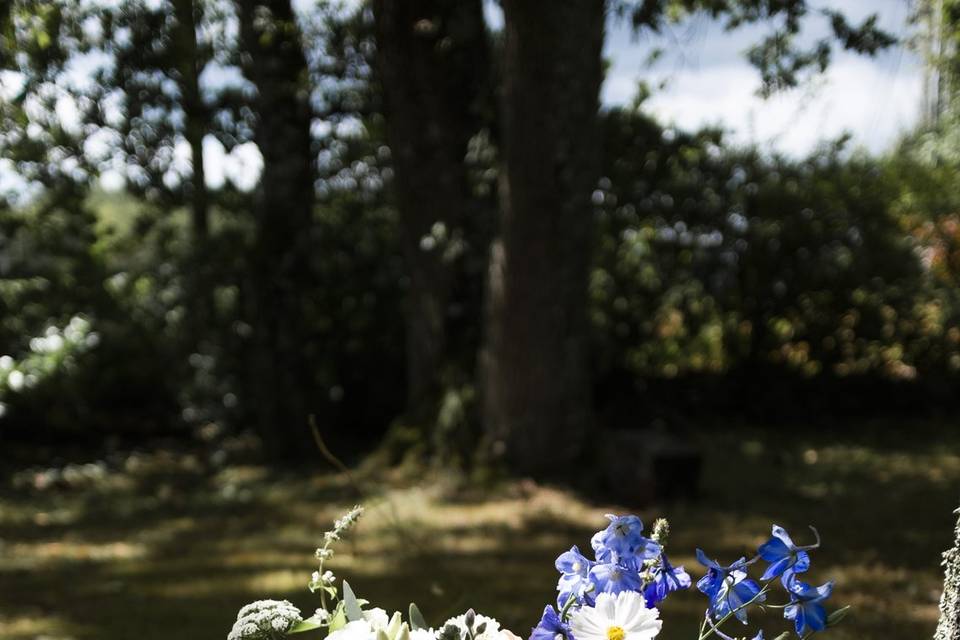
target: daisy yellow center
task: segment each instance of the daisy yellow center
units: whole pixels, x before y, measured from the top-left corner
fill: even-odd
[[[607,629],[606,635],[608,640],[624,640],[626,634],[623,628],[619,626],[612,626]]]

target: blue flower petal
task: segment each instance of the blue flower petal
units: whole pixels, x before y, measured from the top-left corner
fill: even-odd
[[[775,562],[791,555],[791,549],[780,540],[776,538],[772,538],[761,545],[758,550],[758,553],[762,559],[768,562]]]
[[[724,569],[717,562],[707,557],[705,553],[701,549],[697,548],[696,551],[696,556],[700,564],[710,569],[720,570]]]
[[[675,568],[671,568],[665,575],[665,580],[674,583],[674,586],[672,590],[687,589],[691,586],[692,580],[689,574],[685,570],[683,566]]]
[[[797,634],[801,636],[803,635],[803,632],[806,626],[805,613],[803,607],[797,606],[795,621],[795,629]]]
[[[654,541],[644,537],[635,552],[638,557],[644,560],[654,559],[662,553],[662,549],[661,545]]]
[[[779,540],[788,548],[792,550],[796,548],[796,547],[786,530],[778,525],[773,525],[772,530],[772,535]]]
[[[570,550],[560,555],[557,559],[555,563],[557,570],[563,573],[580,575],[585,577],[594,563],[580,553],[579,549],[575,544]]]
[[[590,572],[590,578],[596,587],[596,593],[606,593],[617,594],[623,591],[639,591],[642,583],[638,572],[622,566],[610,563],[595,565]]]
[[[602,530],[594,534],[591,539],[591,546],[594,552],[596,560],[599,562],[604,562],[609,561],[611,552],[605,545],[605,538],[606,530]]]
[[[648,607],[654,607],[671,593],[678,590],[690,588],[691,578],[682,566],[676,568],[671,565],[665,553],[660,558],[660,566],[656,569],[653,580],[644,589],[643,594]]]
[[[761,577],[762,582],[772,579],[781,575],[790,568],[794,558],[787,556],[780,559],[769,565],[764,573]]]
[[[809,600],[817,596],[815,589],[808,584],[799,580],[794,577],[790,584],[790,588],[789,589],[792,600],[799,601]]]
[[[544,610],[540,622],[531,630],[530,640],[555,640],[558,633],[568,640],[572,640],[572,636],[569,631],[569,626],[561,621],[557,612],[553,607],[548,605]]]
[[[711,572],[699,579],[697,583],[697,589],[712,599],[716,594],[722,581],[722,578],[718,579],[714,572]]]
[[[811,603],[801,607],[804,613],[806,625],[815,631],[823,631],[826,627],[827,615],[824,607],[817,603]]]
[[[785,610],[785,617],[793,616],[796,622],[797,632],[802,635],[806,628],[816,631],[822,631],[826,626],[827,614],[822,602],[832,595],[833,583],[829,582],[815,588],[810,585],[794,578],[790,584],[791,604]]]
[[[795,620],[799,612],[799,605],[795,604],[789,604],[784,609],[784,618],[788,620]]]
[[[742,622],[746,623],[747,617],[747,612],[746,607],[740,608],[757,597],[761,589],[759,585],[754,580],[748,579],[742,579],[730,588],[727,598],[731,610],[740,609],[734,614],[736,618]],[[760,602],[765,599],[762,596],[755,601]]]
[[[821,600],[829,598],[832,594],[834,584],[832,581],[819,586],[816,590],[818,594],[818,599]]]

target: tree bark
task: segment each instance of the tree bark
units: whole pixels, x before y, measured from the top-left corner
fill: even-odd
[[[302,296],[311,284],[309,257],[314,199],[315,162],[311,148],[311,112],[307,82],[307,66],[298,29],[290,0],[238,0],[241,36],[246,54],[245,73],[257,88],[255,141],[263,158],[263,171],[254,204],[256,234],[250,258],[253,343],[252,393],[256,423],[267,450],[275,458],[303,457],[313,452],[307,417],[318,410],[314,368],[309,353],[309,332],[303,320]]]
[[[198,18],[197,9],[194,0],[174,0],[173,6],[177,24],[178,82],[185,119],[185,137],[191,151],[191,165],[192,173],[189,192],[189,202],[191,218],[190,269],[188,276],[189,318],[191,347],[195,348],[208,330],[213,314],[212,286],[208,274],[209,270],[206,263],[209,237],[209,199],[206,186],[203,162],[203,139],[209,127],[209,117],[201,96],[199,81],[202,59],[199,53],[196,34]]]
[[[505,48],[502,125],[504,130],[503,151],[501,240],[492,248],[488,297],[488,327],[484,397],[485,427],[493,455],[502,457],[514,472],[553,476],[563,472],[563,465],[578,458],[592,421],[590,382],[587,348],[587,289],[592,243],[592,193],[599,177],[598,114],[605,4],[597,0],[572,0],[545,7],[525,0],[503,0]]]
[[[940,616],[933,640],[960,640],[960,520],[958,520],[954,533],[954,546],[943,555],[943,565],[945,569],[944,587],[940,602]],[[954,513],[960,513],[959,509]]]
[[[471,200],[464,158],[469,141],[479,126],[478,103],[488,66],[486,34],[481,0],[375,0],[373,4],[376,23],[378,76],[382,85],[387,136],[395,175],[393,184],[400,221],[401,238],[409,284],[405,311],[407,368],[408,414],[422,421],[431,420],[442,385],[441,377],[447,361],[448,319],[454,265],[442,240],[462,228]],[[442,231],[439,243],[435,231]]]

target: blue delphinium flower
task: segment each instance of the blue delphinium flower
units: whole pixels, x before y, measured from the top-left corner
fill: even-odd
[[[639,573],[632,568],[613,563],[596,564],[590,571],[590,577],[598,593],[605,592],[615,594],[625,591],[639,591],[642,583]]]
[[[746,562],[744,557],[726,567],[707,557],[702,550],[697,549],[697,560],[708,569],[708,573],[697,582],[698,589],[709,597],[710,603],[710,613],[715,621],[732,612],[737,619],[746,624],[747,618],[745,604],[752,601],[763,602],[764,596],[757,598],[762,588],[756,581],[748,578],[745,570]]]
[[[644,596],[648,607],[654,607],[671,593],[678,590],[690,588],[691,579],[683,567],[676,568],[671,565],[666,554],[661,554],[660,563],[654,572],[653,581],[644,588]]]
[[[570,630],[569,624],[562,621],[558,613],[552,606],[548,605],[545,608],[541,619],[537,626],[532,629],[529,640],[574,640]]]
[[[621,516],[607,514],[607,518],[611,521],[607,528],[598,532],[592,537],[591,542],[598,562],[607,563],[614,562],[627,565],[639,570],[644,560],[651,559],[657,557],[661,550],[660,545],[642,535],[643,525],[639,517],[633,515]]]
[[[582,555],[577,546],[573,546],[570,550],[560,555],[555,562],[555,566],[561,574],[557,587],[559,592],[558,601],[558,606],[562,607],[572,594],[578,602],[592,604],[593,598],[588,588],[592,583],[590,579],[590,570],[596,564]]]
[[[714,560],[707,557],[703,551],[698,548],[696,554],[698,561],[702,565],[708,569],[707,574],[698,581],[697,586],[700,591],[711,598],[718,592],[721,587],[723,582],[729,573],[734,570],[741,569],[745,566],[746,562],[745,558],[742,558],[733,563],[728,567],[724,567]]]
[[[810,558],[805,548],[797,547],[785,529],[775,524],[772,529],[772,537],[758,548],[759,557],[770,563],[760,580],[766,581],[780,576],[786,589],[792,575],[806,572],[810,566]]]
[[[812,631],[823,631],[827,625],[827,614],[822,602],[832,595],[833,583],[832,581],[815,588],[808,584],[795,579],[790,583],[789,590],[792,602],[784,610],[784,618],[794,621],[797,634],[803,636],[808,629]]]
[[[745,605],[753,601],[760,602],[765,601],[765,596],[756,597],[760,594],[761,589],[760,585],[752,579],[747,578],[746,572],[741,570],[733,570],[724,581],[713,602],[714,615],[718,619],[732,612],[737,619],[746,625],[747,619],[747,613]]]

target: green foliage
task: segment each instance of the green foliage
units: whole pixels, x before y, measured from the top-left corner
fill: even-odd
[[[691,134],[663,128],[634,110],[612,110],[605,118],[605,177],[595,197],[600,228],[597,266],[590,281],[601,377],[627,371],[637,379],[751,371],[751,384],[765,384],[770,370],[798,378],[869,376],[902,381],[957,374],[960,357],[954,327],[957,310],[955,296],[942,286],[944,276],[924,265],[918,234],[903,232],[911,224],[903,206],[910,201],[925,210],[933,196],[943,198],[940,207],[958,203],[935,188],[943,182],[934,170],[912,162],[874,160],[844,152],[842,146],[828,148],[803,161],[766,157],[753,150],[725,149],[720,134],[709,130]],[[942,260],[949,260],[953,249],[941,249]]]
[[[761,75],[760,94],[767,96],[779,91],[796,87],[815,74],[823,72],[829,66],[835,46],[861,54],[872,55],[897,43],[896,38],[878,28],[876,14],[870,15],[859,25],[851,25],[841,11],[814,6],[807,0],[616,0],[611,6],[618,15],[628,18],[635,30],[650,29],[658,33],[668,23],[678,21],[693,14],[701,13],[722,21],[728,31],[750,24],[761,22],[771,25],[772,32],[747,50],[747,58]],[[813,15],[820,15],[829,21],[832,33],[806,46],[800,45],[803,25]]]
[[[848,616],[851,609],[850,604],[829,614],[827,621],[828,626],[834,626],[840,623]]]
[[[422,614],[416,604],[412,603],[409,606],[408,619],[412,630],[423,629],[428,629],[429,627]]]
[[[348,582],[344,579],[342,586],[344,608],[348,621],[363,620],[363,613],[353,591]]]
[[[57,377],[59,391],[10,404],[3,432],[39,431],[47,438],[64,429],[75,435],[110,430],[119,433],[214,424],[241,428],[249,424],[251,388],[259,383],[251,361],[251,257],[258,231],[251,214],[253,195],[228,184],[207,194],[208,237],[197,243],[196,191],[190,171],[174,154],[197,122],[228,150],[252,139],[251,87],[229,83],[203,92],[203,105],[187,104],[188,74],[236,70],[240,45],[230,33],[233,2],[151,2],[132,0],[111,4],[16,1],[3,25],[4,52],[19,51],[1,61],[20,82],[20,94],[0,101],[0,152],[31,189],[0,210],[0,352],[19,360],[27,354],[29,338],[80,313],[90,318],[102,342],[67,374]],[[340,82],[338,91],[324,86],[325,117],[334,130],[318,134],[323,201],[299,237],[311,256],[297,287],[309,333],[299,347],[317,364],[313,378],[302,382],[320,397],[318,423],[335,446],[363,436],[362,429],[389,423],[402,403],[402,331],[397,312],[402,289],[394,213],[383,204],[382,144],[358,126],[370,94],[362,47],[349,29],[335,30],[337,10],[331,6],[318,14],[317,50],[311,57],[315,85]],[[109,169],[127,178],[123,194],[97,190],[97,177]],[[96,69],[96,83],[74,83],[68,68],[82,58]],[[209,296],[211,308],[198,335],[192,320],[199,296]],[[49,419],[41,409],[54,397],[71,420]],[[74,106],[72,125],[63,127],[56,110],[64,102]],[[189,52],[188,29],[196,30],[195,57]],[[195,8],[187,21],[181,6]],[[354,60],[339,69],[336,59]]]
[[[40,331],[48,322],[63,323],[78,312],[81,301],[97,300],[98,294],[94,282],[102,273],[102,265],[91,251],[93,217],[74,200],[63,202],[51,197],[38,199],[31,207],[15,209],[0,206],[0,316],[0,351],[7,353],[26,346],[26,340]]]
[[[64,330],[52,325],[46,329],[43,335],[32,338],[29,344],[29,351],[19,362],[8,355],[0,356],[0,416],[6,413],[9,404],[17,401],[11,396],[17,396],[47,382],[54,376],[68,374],[77,367],[77,357],[97,345],[100,336],[90,330],[90,324],[84,317],[73,317]]]
[[[173,160],[193,121],[228,150],[251,141],[257,116],[247,81],[203,92],[202,105],[185,101],[188,74],[240,69],[246,51],[232,34],[233,2],[196,1],[190,26],[175,18],[172,2],[125,1],[109,4],[15,0],[0,16],[1,63],[16,90],[0,100],[0,153],[27,186],[0,203],[0,351],[36,380],[33,386],[4,391],[3,433],[100,437],[102,433],[162,432],[214,423],[239,430],[249,426],[259,372],[252,364],[251,285],[258,228],[252,213],[256,195],[228,183],[208,192],[208,237],[197,243],[191,168]],[[597,228],[590,290],[595,382],[605,388],[723,377],[761,389],[777,380],[826,382],[867,378],[940,389],[951,384],[960,368],[960,194],[955,177],[960,165],[960,127],[946,115],[936,128],[910,137],[887,159],[869,159],[832,145],[804,160],[789,160],[729,146],[719,131],[682,132],[644,117],[641,105],[602,113],[604,178],[595,194]],[[318,426],[335,450],[373,441],[404,408],[405,355],[402,309],[410,281],[401,257],[402,230],[387,188],[393,177],[376,77],[371,13],[331,3],[302,19],[314,113],[318,203],[297,237],[309,251],[294,285],[307,334],[295,346],[313,366],[302,384],[315,392]],[[468,456],[475,449],[477,392],[472,382],[482,331],[483,296],[499,169],[496,117],[490,111],[464,158],[477,205],[458,230],[436,225],[424,242],[449,256],[454,283],[447,316],[452,366],[441,374],[448,393],[439,398],[434,447],[446,460]],[[730,28],[768,20],[775,32],[750,52],[766,91],[793,86],[827,63],[835,45],[869,54],[892,43],[871,18],[855,26],[833,11],[822,12],[835,33],[806,51],[795,48],[802,24],[815,11],[803,1],[647,0],[613,5],[638,28],[658,29],[693,12],[706,12]],[[82,316],[100,340],[95,348],[36,353],[30,340]],[[75,83],[66,71],[79,60],[103,55],[110,59],[91,83]],[[128,177],[124,193],[102,192],[96,179],[108,170]],[[211,302],[201,332],[194,332],[190,318],[200,290]],[[61,119],[65,104],[72,105],[76,117]]]

